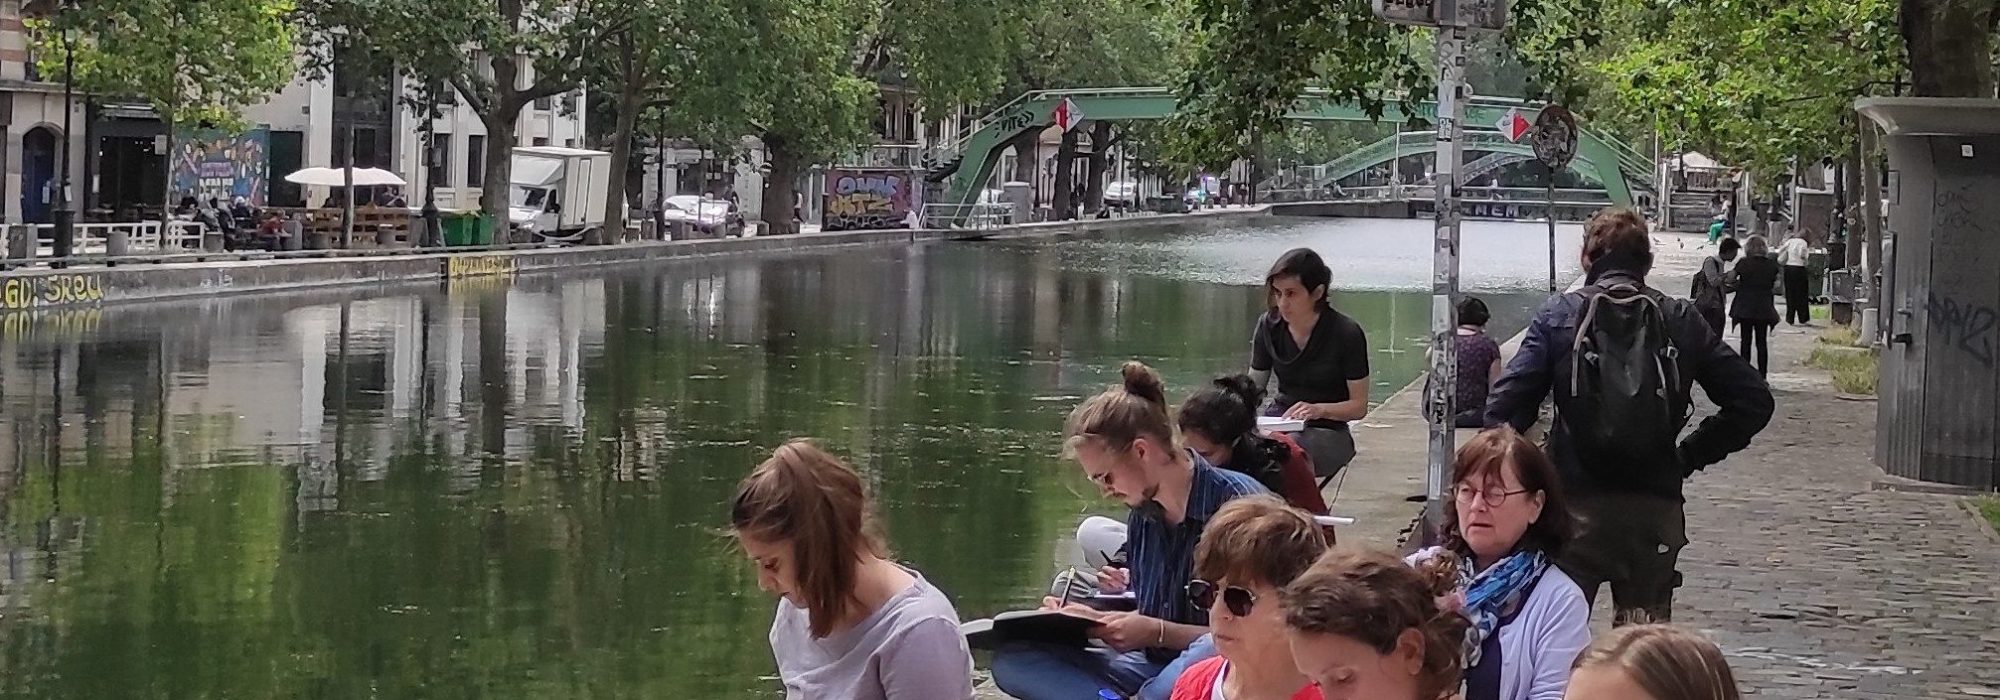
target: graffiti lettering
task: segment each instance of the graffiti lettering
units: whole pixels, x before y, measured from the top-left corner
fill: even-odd
[[[1036,117],[1028,109],[1022,108],[998,118],[995,122],[1001,132],[1011,134],[1037,125]]]
[[[910,178],[903,173],[872,172],[848,170],[834,172],[829,176],[824,231],[899,228],[914,206],[909,186]]]
[[[2000,314],[1994,308],[1967,303],[1939,295],[1934,291],[1929,294],[1926,306],[1927,323],[1932,332],[1938,334],[1938,340],[1957,348],[1988,369],[1995,367],[1995,329],[2000,323]]]
[[[103,312],[95,307],[82,309],[47,311],[23,311],[0,313],[0,337],[10,341],[20,341],[41,337],[75,337],[87,335],[96,331],[101,322]]]
[[[46,276],[9,278],[0,284],[0,309],[27,309],[52,306],[101,303],[105,297],[99,278],[93,274],[63,274]]]
[[[517,262],[513,256],[453,256],[446,259],[445,277],[454,279],[468,277],[493,276],[511,276],[517,272]]]

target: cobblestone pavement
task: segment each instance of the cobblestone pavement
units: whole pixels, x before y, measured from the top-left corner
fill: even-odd
[[[2000,539],[1955,496],[1912,490],[1921,487],[1885,475],[1873,465],[1875,403],[1839,399],[1826,372],[1802,366],[1821,328],[1780,328],[1771,337],[1772,375],[1777,412],[1770,427],[1747,450],[1695,477],[1688,490],[1688,545],[1681,557],[1685,585],[1676,596],[1676,621],[1705,631],[1724,647],[1748,695],[1773,698],[2000,698],[2000,543]],[[1690,277],[1694,267],[1684,254],[1662,254],[1660,286]]]

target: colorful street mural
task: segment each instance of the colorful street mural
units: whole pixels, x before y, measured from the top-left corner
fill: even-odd
[[[853,168],[835,168],[828,172],[826,198],[822,229],[827,231],[905,228],[906,217],[922,208],[921,178],[912,170],[904,168],[883,169]]]
[[[213,197],[226,204],[238,197],[245,198],[252,206],[263,207],[267,190],[269,159],[269,130],[260,128],[239,134],[210,130],[183,134],[177,140],[173,163],[172,201],[178,202],[183,196],[193,196],[204,202]]]

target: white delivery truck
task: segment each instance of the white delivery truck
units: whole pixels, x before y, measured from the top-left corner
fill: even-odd
[[[510,199],[510,225],[526,240],[581,241],[590,233],[603,227],[605,220],[605,201],[611,172],[611,153],[599,151],[553,147],[515,147],[512,152]]]

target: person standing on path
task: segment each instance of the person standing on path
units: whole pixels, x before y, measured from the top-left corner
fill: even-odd
[[[1332,272],[1316,252],[1302,247],[1285,253],[1268,272],[1264,282],[1272,307],[1258,319],[1253,335],[1250,375],[1263,387],[1274,374],[1278,381],[1273,401],[1265,415],[1306,420],[1306,428],[1298,438],[1312,459],[1317,476],[1324,478],[1335,474],[1353,460],[1356,448],[1347,422],[1363,419],[1369,408],[1369,349],[1365,332],[1357,322],[1333,308],[1328,297]]]
[[[1215,655],[1207,611],[1196,606],[1188,594],[1195,550],[1209,522],[1226,503],[1241,496],[1269,493],[1251,477],[1211,466],[1205,459],[1178,444],[1159,375],[1141,362],[1126,363],[1122,383],[1086,401],[1071,413],[1065,424],[1064,454],[1075,459],[1104,495],[1128,505],[1126,568],[1101,571],[1098,587],[1104,594],[1131,591],[1138,607],[1136,612],[1099,612],[1087,609],[1073,611],[1099,621],[1089,634],[1106,648],[1015,642],[997,648],[990,664],[994,682],[1004,693],[1021,700],[1071,700],[1094,697],[1106,688],[1142,700],[1167,700],[1179,676],[1192,665]],[[1061,606],[1058,597],[1044,599],[1045,610]]]
[[[1761,236],[1751,236],[1745,246],[1745,256],[1729,275],[1725,286],[1736,293],[1729,313],[1740,332],[1739,352],[1746,359],[1752,359],[1761,373],[1768,376],[1769,358],[1768,340],[1770,332],[1780,320],[1775,304],[1775,291],[1779,274],[1779,264],[1770,257],[1767,241]]]
[[[1724,335],[1726,316],[1726,301],[1729,290],[1727,272],[1730,262],[1736,259],[1741,246],[1735,238],[1723,240],[1719,246],[1717,254],[1705,258],[1691,286],[1690,298],[1710,326],[1714,334],[1720,337]]]
[[[731,505],[731,527],[744,553],[756,563],[759,587],[781,598],[769,637],[788,700],[839,698],[851,700],[972,700],[972,659],[952,601],[915,571],[889,560],[886,546],[874,535],[869,498],[860,476],[851,468],[807,441],[792,441],[782,446],[743,481]]]
[[[1809,325],[1811,314],[1808,267],[1810,247],[1801,231],[1794,229],[1777,250],[1777,262],[1783,267],[1783,284],[1787,307],[1784,320],[1790,325]]]
[[[1590,599],[1608,582],[1621,619],[1640,612],[1657,621],[1670,621],[1678,553],[1686,543],[1683,480],[1745,447],[1769,422],[1775,404],[1763,377],[1716,336],[1692,305],[1644,285],[1654,260],[1645,220],[1627,208],[1602,210],[1586,224],[1581,256],[1587,286],[1548,300],[1531,321],[1518,351],[1495,388],[1488,405],[1487,422],[1524,431],[1538,421],[1540,404],[1553,392],[1557,413],[1549,443],[1563,486],[1583,524],[1577,538],[1566,547],[1560,563]],[[1694,383],[1721,409],[1683,439],[1677,438],[1689,416]],[[1635,410],[1649,419],[1610,424],[1603,419],[1623,412],[1599,410],[1608,405]],[[1611,387],[1628,378],[1658,389],[1625,396]],[[1659,357],[1633,355],[1637,348]]]

